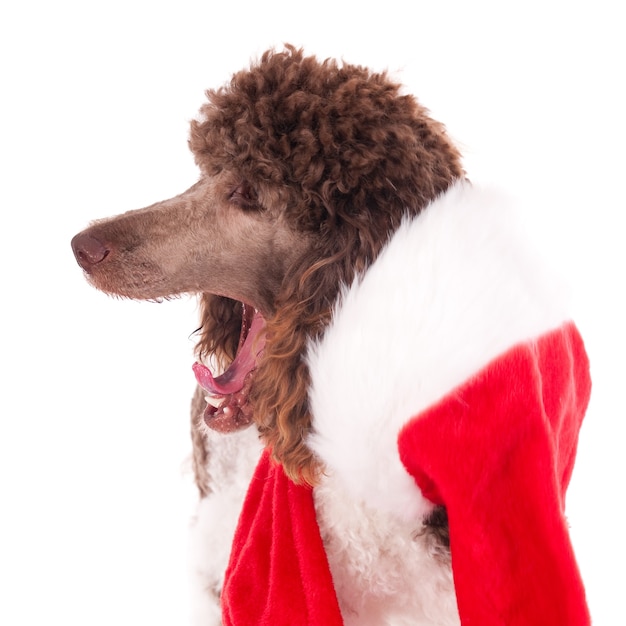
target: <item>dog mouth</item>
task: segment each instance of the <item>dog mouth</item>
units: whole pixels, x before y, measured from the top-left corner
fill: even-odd
[[[192,367],[198,384],[207,392],[207,405],[203,417],[208,427],[219,432],[233,432],[249,425],[252,421],[253,415],[252,408],[247,400],[253,374],[265,344],[265,320],[258,310],[243,303],[242,324],[238,348],[234,359],[223,373],[215,377],[207,366],[197,361]]]

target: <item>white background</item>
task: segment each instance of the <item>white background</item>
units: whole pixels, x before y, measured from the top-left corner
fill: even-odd
[[[626,547],[623,508],[626,447],[624,443],[624,318],[623,184],[625,159],[624,22],[618,1],[447,2],[398,0],[346,2],[161,0],[8,2],[0,8],[0,274],[2,289],[0,356],[2,365],[0,437],[0,623],[9,626],[44,624],[85,625],[185,624],[187,615],[186,530],[195,497],[184,461],[189,451],[187,414],[193,388],[191,334],[197,324],[194,300],[184,299],[159,305],[115,300],[89,288],[72,256],[68,241],[92,219],[147,205],[180,192],[195,181],[197,173],[186,145],[187,125],[203,101],[203,89],[220,84],[265,48],[288,41],[322,57],[333,56],[378,69],[389,68],[447,127],[464,152],[467,174],[477,182],[495,181],[525,200],[534,230],[573,282],[577,318],[592,360],[594,389],[568,499],[568,517],[596,625],[625,625],[624,600]]]

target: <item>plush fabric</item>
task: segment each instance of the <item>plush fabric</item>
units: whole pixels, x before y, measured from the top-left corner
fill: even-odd
[[[226,626],[341,626],[342,620],[324,549],[315,517],[311,488],[295,484],[288,479],[280,466],[271,461],[266,450],[260,461],[250,486],[234,541],[222,597],[223,621]]]
[[[565,490],[571,477],[579,430],[590,395],[588,364],[581,337],[571,323],[535,341],[516,346],[407,425],[399,436],[399,450],[403,463],[416,480],[424,495],[435,503],[445,505],[448,512],[453,573],[461,623],[466,626],[583,626],[590,623],[584,590],[568,536],[564,510]]]

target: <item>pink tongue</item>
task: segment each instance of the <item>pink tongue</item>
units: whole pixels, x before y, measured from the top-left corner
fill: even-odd
[[[264,326],[264,320],[259,313],[255,312],[249,331],[243,343],[240,347],[233,361],[227,370],[215,379],[206,365],[196,362],[192,367],[197,381],[201,387],[212,395],[226,395],[240,391],[243,387],[246,376],[255,366],[258,355],[262,352],[264,345],[264,338],[259,335]]]

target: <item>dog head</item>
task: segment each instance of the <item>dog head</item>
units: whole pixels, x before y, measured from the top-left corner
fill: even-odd
[[[406,215],[415,215],[463,174],[459,154],[440,123],[384,73],[373,73],[365,68],[307,56],[288,45],[283,51],[267,51],[256,64],[238,73],[224,87],[206,92],[208,100],[191,126],[189,143],[201,172],[200,180],[182,195],[149,207],[95,223],[73,239],[75,255],[94,286],[109,293],[139,299],[163,299],[182,293],[199,293],[202,304],[197,355],[214,363],[222,373],[217,377],[202,364],[196,366],[197,379],[213,399],[205,414],[206,424],[225,431],[255,420],[274,455],[293,479],[314,482],[318,467],[304,443],[311,424],[307,401],[308,373],[303,357],[308,342],[323,333],[340,290],[365,271]]]

